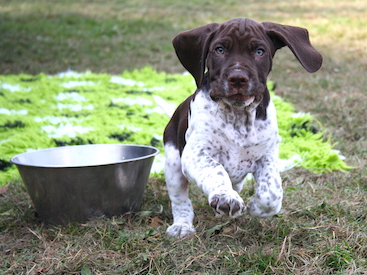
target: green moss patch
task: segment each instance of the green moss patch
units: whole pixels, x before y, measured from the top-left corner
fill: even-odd
[[[148,67],[141,70],[127,71],[117,76],[106,74],[95,74],[88,72],[80,74],[71,72],[50,76],[42,74],[36,76],[26,75],[14,75],[0,76],[0,185],[4,185],[10,180],[19,176],[15,166],[10,164],[9,160],[14,155],[32,150],[60,146],[87,144],[116,143],[152,145],[160,149],[162,154],[156,158],[154,171],[161,171],[164,157],[162,134],[172,112],[181,102],[195,90],[195,83],[189,74],[173,74],[159,73]],[[279,128],[283,140],[280,146],[280,158],[285,161],[284,167],[296,164],[315,172],[320,172],[349,169],[338,153],[330,144],[330,140],[324,140],[322,126],[309,114],[296,113],[292,105],[273,95],[273,99],[277,109]]]

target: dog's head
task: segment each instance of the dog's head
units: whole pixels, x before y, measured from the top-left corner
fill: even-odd
[[[258,23],[250,19],[244,18],[236,18],[220,24],[213,23],[198,27],[178,34],[173,40],[173,44],[179,59],[183,65],[194,77],[198,88],[202,87],[206,67],[211,90],[210,95],[214,100],[223,99],[226,103],[236,106],[245,106],[254,102],[258,104],[262,101],[266,89],[266,79],[272,67],[272,59],[276,51],[284,46],[288,46],[305,69],[309,72],[316,72],[322,65],[322,56],[310,43],[307,29],[268,22]]]

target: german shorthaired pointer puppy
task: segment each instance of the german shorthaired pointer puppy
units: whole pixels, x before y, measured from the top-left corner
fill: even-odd
[[[193,75],[198,89],[178,107],[165,130],[164,139],[166,156],[165,173],[168,191],[171,200],[174,223],[166,230],[169,236],[184,237],[196,232],[193,226],[194,211],[188,193],[188,182],[197,184],[208,197],[209,204],[218,215],[226,214],[232,217],[239,217],[246,209],[251,216],[264,217],[275,215],[280,211],[283,197],[282,184],[278,169],[278,158],[277,145],[280,141],[277,125],[275,108],[271,100],[266,84],[268,75],[272,67],[272,59],[276,51],[287,45],[305,69],[309,72],[316,72],[322,65],[322,56],[310,43],[307,29],[268,22],[259,23],[246,18],[238,18],[220,24],[212,23],[179,33],[172,41],[180,62]],[[245,176],[252,172],[256,181],[255,193],[247,206],[239,195]]]

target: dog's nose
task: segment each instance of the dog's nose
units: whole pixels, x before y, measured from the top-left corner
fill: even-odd
[[[241,72],[232,72],[228,77],[227,81],[231,87],[236,87],[238,88],[243,87],[247,85],[249,80],[248,76],[245,73]]]

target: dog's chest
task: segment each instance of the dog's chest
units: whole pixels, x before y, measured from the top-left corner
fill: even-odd
[[[256,171],[256,162],[268,152],[274,150],[278,142],[277,125],[272,103],[268,112],[268,118],[265,120],[256,120],[254,112],[251,114],[227,112],[220,107],[203,93],[199,93],[191,104],[191,108],[189,118],[189,126],[186,135],[187,146],[191,146],[191,150],[198,158],[207,156],[223,166],[228,173],[233,182],[241,181],[246,174]]]

